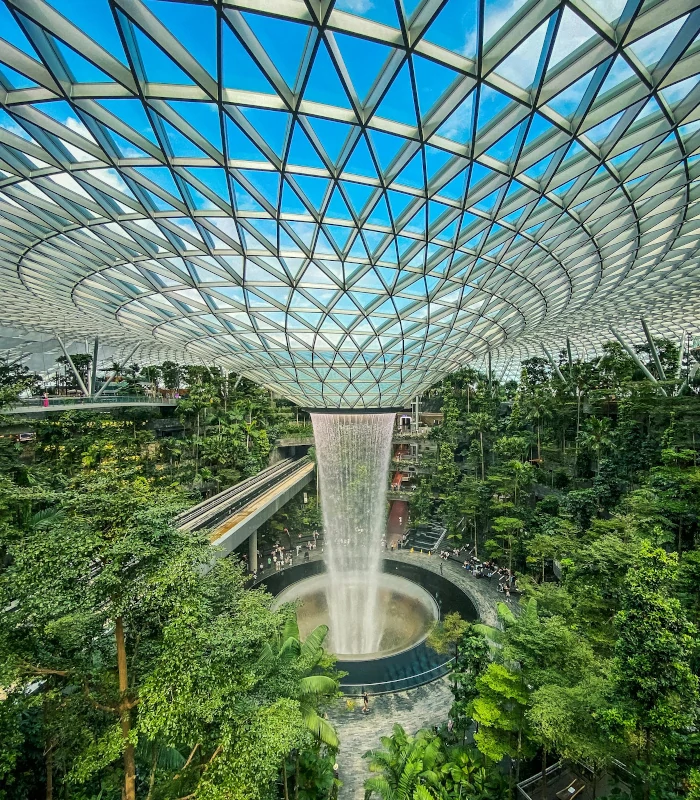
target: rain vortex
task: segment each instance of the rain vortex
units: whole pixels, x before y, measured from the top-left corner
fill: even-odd
[[[377,607],[381,568],[381,540],[385,531],[387,482],[394,414],[312,413],[320,481],[321,501],[325,534],[325,559],[328,575],[327,601],[330,623],[330,639],[334,652],[340,654],[370,653],[378,650],[383,632]]]

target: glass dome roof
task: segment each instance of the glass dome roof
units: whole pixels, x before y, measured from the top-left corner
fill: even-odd
[[[0,0],[0,324],[76,336],[99,335],[112,345],[142,343],[141,359],[171,357],[216,364],[246,375],[309,407],[395,407],[454,368],[491,357],[504,366],[571,338],[577,355],[593,354],[612,324],[630,336],[646,312],[656,333],[670,335],[698,324],[698,149],[700,145],[700,11],[684,0],[528,0],[262,0],[185,2],[166,0]]]

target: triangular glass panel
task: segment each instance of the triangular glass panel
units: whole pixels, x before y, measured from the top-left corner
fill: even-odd
[[[352,216],[345,202],[339,189],[336,187],[332,193],[330,202],[326,210],[325,215],[325,219],[336,219],[352,221]]]
[[[4,82],[15,89],[20,89],[33,88],[39,85],[27,77],[4,64],[0,62],[0,75],[2,75]]]
[[[146,81],[155,83],[193,85],[193,81],[169,55],[136,26],[131,25],[141,61],[143,65]]]
[[[411,186],[417,188],[424,188],[425,184],[425,178],[423,164],[423,157],[421,151],[418,151],[395,179],[395,183]]]
[[[191,167],[187,170],[219,197],[229,206],[230,203],[228,184],[226,173],[223,169],[210,167],[195,168]]]
[[[381,169],[385,172],[406,141],[401,137],[375,130],[370,130],[369,135],[374,151],[377,156]]]
[[[169,105],[190,125],[218,150],[222,152],[220,117],[218,108],[215,104],[202,102],[170,101]]]
[[[629,65],[623,55],[619,54],[616,58],[603,84],[598,93],[598,98],[604,95],[609,91],[615,88],[626,81],[631,78],[635,78],[635,73]]]
[[[53,45],[60,53],[75,81],[76,82],[113,83],[114,79],[72,48],[55,38],[51,37]]]
[[[684,99],[697,84],[700,80],[700,75],[694,75],[694,76],[678,82],[661,90],[661,93],[666,101],[673,107],[674,107]]]
[[[573,12],[569,7],[565,6],[560,20],[557,34],[548,64],[548,71],[567,56],[592,37],[597,35],[593,29],[585,22],[583,18]]]
[[[478,5],[476,0],[448,0],[431,24],[423,38],[427,41],[470,58],[474,57],[476,53],[477,35]]]
[[[213,7],[202,4],[178,3],[165,3],[148,0],[146,4],[152,12],[178,40],[186,49],[214,78],[217,74],[217,21],[216,12]]]
[[[473,128],[474,104],[475,92],[471,92],[442,124],[435,134],[460,143],[466,143],[471,140]]]
[[[243,46],[227,23],[222,22],[221,26],[222,34],[221,46],[222,54],[222,69],[221,78],[223,87],[255,92],[274,93],[273,87],[267,78]]]
[[[161,123],[166,134],[172,153],[173,157],[194,158],[207,158],[206,154],[195,145],[192,141],[162,118]]]
[[[569,117],[576,111],[594,75],[595,70],[592,70],[574,83],[548,101],[546,105],[564,117]]]
[[[309,210],[291,185],[287,181],[283,181],[282,198],[280,207],[280,211],[285,214],[296,214],[309,215]]]
[[[352,130],[354,126],[347,124],[315,117],[307,117],[307,118],[327,155],[334,162],[336,162],[341,152],[348,135]]]
[[[385,195],[381,194],[377,202],[371,212],[367,220],[368,224],[391,227],[391,222],[387,205]]]
[[[296,124],[293,131],[292,139],[287,158],[288,163],[301,166],[314,167],[325,169],[325,165],[301,126],[302,125]]]
[[[395,222],[400,216],[411,201],[416,199],[411,195],[402,193],[392,190],[388,190],[387,194],[392,214]]]
[[[225,115],[226,125],[226,136],[227,154],[229,159],[259,161],[263,161],[267,162],[267,160],[251,140],[228,115]]]
[[[613,129],[618,121],[622,116],[622,111],[585,132],[585,135],[593,142],[597,144],[601,144]]]
[[[342,251],[344,250],[350,235],[355,229],[350,227],[345,227],[334,225],[327,225],[326,229],[329,235],[337,245],[338,249]]]
[[[165,167],[137,167],[136,171],[155,184],[170,194],[175,198],[181,201],[181,196],[171,173],[169,169]]]
[[[504,109],[508,106],[511,101],[508,97],[487,85],[483,85],[481,91],[479,103],[478,120],[478,128],[480,130],[489,123]]]
[[[486,152],[487,155],[506,163],[511,159],[520,130],[520,126],[517,126],[499,140],[490,148]]]
[[[255,189],[259,191],[263,198],[276,207],[278,203],[280,188],[280,177],[278,173],[249,170],[242,170],[241,174],[249,180]]]
[[[293,89],[295,86],[301,62],[311,29],[309,26],[289,20],[263,15],[244,12],[243,16],[267,54],[273,62],[278,71],[289,87]]]
[[[446,163],[452,159],[453,155],[430,145],[425,145],[424,149],[427,175],[428,181],[432,179]]]
[[[98,100],[97,102],[124,124],[128,125],[143,136],[150,140],[153,144],[157,144],[157,139],[152,129],[150,120],[141,102],[136,99],[108,99]]]
[[[636,41],[628,47],[639,59],[645,66],[651,67],[657,63],[666,51],[687,18],[687,14],[673,21],[661,28]]]
[[[360,102],[364,102],[370,90],[382,67],[394,50],[389,47],[370,40],[336,32],[334,37],[355,90]]]
[[[447,184],[438,190],[438,194],[451,199],[458,200],[463,199],[467,173],[466,169],[461,172]]]
[[[374,187],[352,182],[342,181],[341,184],[352,205],[354,210],[358,214],[362,211],[372,193],[376,190]]]
[[[350,157],[344,167],[343,172],[367,177],[378,178],[377,171],[364,136],[360,135]]]
[[[296,182],[310,201],[316,210],[320,210],[331,180],[310,176],[296,175],[294,178]]]
[[[392,83],[379,106],[376,112],[377,116],[397,121],[410,125],[417,126],[417,120],[411,80],[408,64],[404,63]]]
[[[347,94],[339,77],[334,64],[328,52],[326,43],[322,40],[319,44],[304,92],[304,99],[333,106],[340,106],[346,108],[351,107]]]
[[[458,76],[456,72],[433,61],[414,54],[412,58],[417,93],[418,97],[420,112],[423,117],[430,112],[437,101]]]
[[[256,131],[280,158],[283,153],[290,114],[285,112],[264,109],[243,107],[241,111]]]

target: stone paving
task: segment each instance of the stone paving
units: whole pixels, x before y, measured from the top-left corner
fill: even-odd
[[[364,800],[364,780],[370,776],[366,761],[362,757],[366,751],[380,746],[380,738],[391,734],[394,724],[400,724],[408,733],[414,733],[421,728],[445,723],[452,701],[449,679],[445,677],[415,689],[370,698],[370,715],[361,714],[361,700],[357,703],[354,711],[347,711],[345,698],[328,714],[340,737],[341,747],[338,757],[339,771],[343,785],[339,794],[339,800]],[[442,560],[437,555],[429,556],[418,552],[399,551],[385,554],[387,558],[413,563],[437,573],[443,568],[442,574],[467,593],[475,606],[481,621],[491,625],[497,625],[496,603],[504,598],[487,579],[476,579],[456,563]],[[314,553],[314,558],[322,555]]]
[[[347,711],[345,699],[340,699],[336,707],[328,715],[339,734],[341,746],[338,756],[339,775],[343,785],[339,793],[339,800],[364,800],[364,780],[370,776],[363,753],[380,746],[380,738],[391,734],[394,724],[399,724],[411,734],[423,727],[431,727],[445,722],[452,703],[452,695],[447,677],[408,691],[370,697],[370,714],[361,713],[362,700],[356,701],[354,711]]]

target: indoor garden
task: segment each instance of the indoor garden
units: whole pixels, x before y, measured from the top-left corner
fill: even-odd
[[[700,8],[683,0],[0,0],[0,800],[700,800]]]

